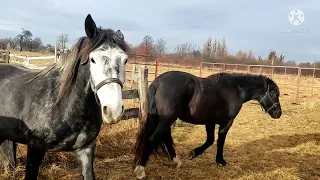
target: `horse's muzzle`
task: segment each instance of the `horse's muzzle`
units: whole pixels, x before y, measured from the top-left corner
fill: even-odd
[[[280,110],[276,110],[274,111],[273,111],[269,113],[273,119],[279,119],[281,117],[282,113],[282,111]]]
[[[124,107],[122,104],[122,107],[116,109],[112,108],[108,108],[107,106],[102,106],[102,118],[105,123],[110,124],[115,124],[119,122],[121,119],[122,114],[123,116],[124,111]]]

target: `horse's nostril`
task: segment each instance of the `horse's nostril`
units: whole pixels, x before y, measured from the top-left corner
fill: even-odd
[[[104,106],[103,109],[103,114],[107,114],[107,106]]]
[[[122,105],[122,113],[124,110],[124,105]]]

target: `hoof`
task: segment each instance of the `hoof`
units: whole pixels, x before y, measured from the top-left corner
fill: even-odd
[[[218,159],[220,160],[216,160],[217,165],[221,167],[226,166],[227,162],[223,159]]]
[[[135,176],[136,174],[137,179],[142,179],[146,177],[144,169],[144,167],[140,165],[136,166],[136,167],[134,171]]]
[[[195,158],[196,156],[194,151],[192,150],[189,154],[189,160],[191,160]]]
[[[180,168],[180,167],[182,163],[180,159],[179,160],[178,156],[174,157],[173,160],[174,164],[176,164],[176,167],[179,168]]]

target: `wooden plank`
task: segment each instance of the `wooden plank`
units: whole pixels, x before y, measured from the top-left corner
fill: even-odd
[[[9,168],[10,166],[14,168],[16,167],[16,147],[17,147],[16,143],[12,142],[13,141],[5,140],[0,146],[0,157],[1,159],[0,164],[5,168]]]
[[[10,53],[9,50],[5,57],[6,63],[10,63]]]
[[[142,65],[139,72],[138,84],[139,88],[138,91],[139,89],[139,111],[140,123],[140,127],[142,127],[142,125],[146,119],[147,115],[146,108],[147,104],[146,103],[146,96],[148,85],[148,70],[146,65]]]
[[[121,120],[126,120],[134,118],[139,118],[139,108],[128,108],[130,109],[125,109],[123,114],[121,118]]]
[[[133,89],[133,90],[122,91],[122,98],[125,99],[132,99],[139,98],[139,94],[137,89]]]

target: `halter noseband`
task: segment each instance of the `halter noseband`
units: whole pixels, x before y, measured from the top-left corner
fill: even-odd
[[[119,84],[122,89],[123,87],[123,83],[117,78],[110,78],[106,79],[102,81],[96,86],[95,86],[93,91],[94,91],[95,98],[97,103],[98,103],[99,106],[101,106],[99,99],[97,96],[97,91],[103,86],[107,84],[114,83],[115,83]]]
[[[96,91],[97,91],[103,86],[110,83],[115,83],[119,84],[121,88],[123,88],[123,84],[122,83],[119,79],[115,78],[110,78],[106,79],[101,82],[95,87]]]
[[[259,100],[259,104],[260,104],[263,110],[264,111],[266,112],[264,113],[269,113],[272,109],[279,105],[279,103],[274,102],[270,95],[269,90],[269,85],[267,85],[267,90],[264,96]],[[272,105],[266,110],[264,110],[264,108],[261,104],[261,102],[265,100],[265,99],[269,99],[272,103]]]

